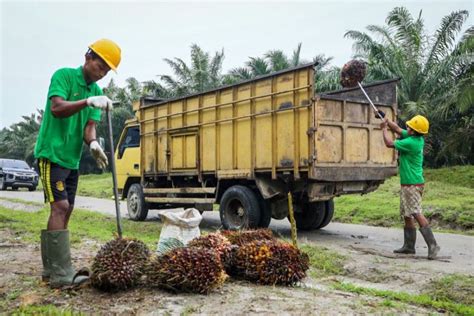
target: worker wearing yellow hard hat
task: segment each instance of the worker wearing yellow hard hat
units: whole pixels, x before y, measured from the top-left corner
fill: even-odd
[[[83,65],[77,68],[61,68],[54,73],[51,79],[46,104],[40,129],[35,147],[34,155],[37,160],[44,191],[45,199],[50,205],[50,214],[46,229],[41,231],[41,250],[43,266],[42,280],[48,281],[51,287],[78,285],[88,280],[88,273],[76,274],[71,263],[68,226],[69,219],[73,210],[79,175],[78,170],[84,142],[88,145],[92,156],[96,161],[99,167],[104,168],[108,165],[107,157],[96,139],[96,122],[100,121],[102,109],[112,110],[112,102],[102,91],[96,82],[103,78],[111,69],[116,70],[121,60],[121,48],[114,42],[107,39],[100,39],[90,45],[85,55],[85,61]]]
[[[417,236],[415,221],[419,224],[421,233],[428,246],[428,259],[435,259],[440,249],[436,241],[428,221],[422,213],[422,209],[421,205],[424,188],[423,165],[423,152],[425,141],[424,136],[428,134],[429,128],[429,122],[427,118],[421,115],[416,115],[406,122],[407,130],[403,129],[394,122],[387,118],[383,112],[378,111],[377,118],[380,113],[384,120],[381,126],[383,133],[383,139],[386,146],[391,148],[395,148],[399,153],[399,168],[401,188],[400,193],[400,212],[404,219],[404,245],[399,249],[394,250],[395,253],[410,254],[415,254],[416,234]],[[401,137],[394,141],[390,137],[387,127]]]

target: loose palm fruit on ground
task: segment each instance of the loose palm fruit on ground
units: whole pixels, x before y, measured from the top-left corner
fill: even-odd
[[[147,284],[153,287],[158,287],[170,290],[176,292],[185,292],[205,294],[222,285],[227,277],[218,253],[212,250],[203,248],[187,247],[176,248],[168,252],[163,255],[152,258],[146,270],[147,276]]]
[[[93,261],[92,268],[91,283],[93,287],[106,291],[115,291],[130,288],[136,285],[142,276],[143,269],[149,259],[150,252],[147,246],[141,241],[130,238],[117,238],[117,239],[107,242],[98,252]]]
[[[244,231],[239,230],[235,231],[231,230],[220,232],[234,245],[241,246],[249,243],[253,241],[275,240],[273,233],[270,229],[258,229],[254,230],[242,230]]]
[[[349,88],[357,86],[357,82],[362,82],[366,74],[366,63],[362,61],[358,60],[351,60],[342,67],[340,78],[340,84],[345,88]]]
[[[255,241],[239,247],[235,254],[232,275],[238,276],[248,280],[255,281],[261,284],[274,285],[294,285],[305,277],[309,266],[309,257],[304,253],[290,244],[277,241],[270,241]]]

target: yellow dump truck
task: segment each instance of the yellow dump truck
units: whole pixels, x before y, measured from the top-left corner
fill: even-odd
[[[397,173],[397,162],[394,150],[385,148],[379,123],[359,88],[344,89],[324,94],[315,93],[315,75],[314,64],[307,64],[254,79],[197,94],[166,100],[141,99],[134,107],[136,119],[128,121],[117,146],[116,159],[118,185],[123,199],[127,199],[129,216],[134,220],[145,220],[149,209],[183,206],[191,206],[203,211],[213,210],[213,205],[218,204],[223,228],[230,229],[267,227],[272,218],[282,219],[288,216],[288,192],[292,192],[296,222],[299,229],[310,230],[322,228],[331,221],[334,211],[333,198],[344,194],[365,193],[373,191],[387,178]],[[395,120],[397,105],[396,79],[365,85],[366,91],[379,109],[383,110],[390,119]]]

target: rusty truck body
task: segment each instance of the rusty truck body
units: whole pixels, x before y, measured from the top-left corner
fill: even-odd
[[[164,208],[172,206],[193,206],[202,211],[213,210],[213,205],[218,204],[222,224],[227,230],[248,227],[268,227],[271,218],[282,219],[288,216],[288,192],[292,193],[297,228],[308,230],[322,228],[331,221],[334,211],[333,197],[345,194],[363,194],[373,191],[387,178],[397,173],[396,151],[385,147],[379,123],[359,88],[344,89],[323,94],[315,94],[315,71],[312,63],[217,89],[173,99],[156,101],[144,99],[135,107],[137,119],[128,123],[126,127],[134,126],[139,132],[139,161],[122,161],[116,156],[117,162],[137,166],[135,176],[123,175],[119,185],[123,198],[128,198],[129,212],[131,219],[144,220],[149,208]],[[385,112],[390,119],[395,120],[397,105],[397,80],[389,80],[364,86],[377,107]]]

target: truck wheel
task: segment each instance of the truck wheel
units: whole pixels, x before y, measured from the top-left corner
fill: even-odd
[[[331,221],[333,217],[334,213],[334,202],[332,198],[331,200],[325,201],[325,216],[322,222],[318,228],[322,228],[328,225]]]
[[[146,219],[148,212],[148,206],[144,199],[144,197],[141,185],[137,183],[131,185],[127,195],[127,207],[129,216],[131,220],[138,221],[142,221]]]
[[[32,186],[34,187],[30,187],[27,189],[31,192],[36,190],[36,186]]]
[[[272,214],[271,205],[269,201],[264,199],[263,196],[262,197],[260,193],[258,193],[258,197],[260,210],[260,220],[258,224],[258,227],[263,228],[268,228],[272,218]]]
[[[239,185],[235,185],[226,190],[221,200],[219,209],[221,221],[225,229],[231,229],[235,230],[247,228],[255,228],[259,226],[261,215],[260,208],[258,199],[255,193],[249,188]]]
[[[326,212],[325,207],[325,202],[315,202],[311,203],[304,203],[302,206],[302,212],[296,213],[294,214],[297,228],[300,230],[314,230],[319,228],[325,217]]]

